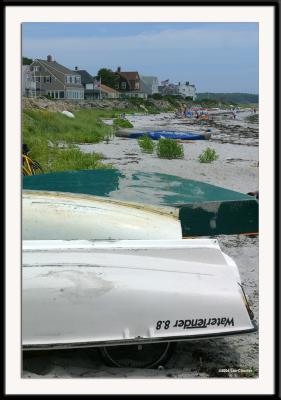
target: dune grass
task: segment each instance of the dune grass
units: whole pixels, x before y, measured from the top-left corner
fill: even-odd
[[[219,156],[216,151],[216,150],[209,147],[203,151],[198,157],[198,158],[201,163],[210,163],[218,159],[219,157]]]
[[[156,150],[157,154],[159,158],[174,159],[180,159],[184,158],[184,152],[183,145],[178,142],[177,140],[165,138],[162,138],[158,140]]]
[[[113,125],[116,127],[128,128],[132,128],[133,126],[130,121],[126,119],[116,118],[115,120],[114,118]]]
[[[93,110],[81,110],[75,112],[75,119],[69,118],[59,112],[55,112],[36,110],[23,110],[22,133],[23,143],[27,144],[30,150],[30,156],[35,159],[42,165],[44,172],[50,172],[70,170],[92,169],[103,168],[110,168],[110,166],[102,163],[102,154],[87,154],[80,151],[75,144],[90,143],[96,143],[106,139],[112,134],[112,127],[105,125],[100,119],[112,114],[112,112]]]
[[[155,146],[152,139],[147,135],[144,135],[138,138],[138,143],[142,151],[148,153],[153,153]]]

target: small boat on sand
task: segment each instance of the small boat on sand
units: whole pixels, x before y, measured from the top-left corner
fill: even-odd
[[[119,137],[129,138],[136,139],[145,135],[146,135],[153,140],[158,140],[162,138],[165,138],[179,140],[208,140],[211,136],[211,132],[197,132],[179,131],[157,130],[156,131],[150,130],[149,131],[132,129],[128,128],[129,129],[124,129],[116,131],[116,136]]]
[[[114,227],[118,235],[115,239],[121,239],[120,235],[126,233],[133,239],[142,239],[137,233],[139,226],[145,238],[164,238],[165,231],[174,232],[174,227],[168,229],[167,225],[177,218],[180,224],[183,237],[252,233],[258,233],[258,202],[255,197],[221,187],[198,181],[186,179],[171,175],[138,171],[125,174],[113,169],[74,171],[27,176],[23,177],[23,189],[37,192],[36,197],[38,201],[30,202],[28,193],[24,194],[24,204],[23,217],[29,224],[32,219],[24,217],[28,212],[32,215],[37,215],[40,220],[45,219],[47,223],[51,215],[57,227],[54,232],[58,229],[63,229],[59,220],[69,225],[72,218],[77,218],[77,229],[82,223],[83,219],[91,218],[95,227],[99,224],[102,233],[107,223],[110,223],[110,210],[120,210],[118,220],[112,219],[112,229],[108,231],[109,236],[99,237],[103,239],[109,239]],[[89,214],[87,218],[85,211],[83,217],[76,217],[77,212],[68,213],[66,218],[55,212],[65,200],[71,209],[76,210],[88,210]],[[129,216],[132,222],[127,230],[121,231],[121,227],[127,225]],[[81,207],[85,204],[92,204],[92,215],[89,207]],[[38,234],[43,240],[42,233],[38,227]],[[43,192],[49,192],[45,198]],[[28,226],[23,223],[23,228]],[[143,221],[139,225],[137,221]],[[160,209],[162,214],[160,219]]]
[[[203,239],[184,240],[123,240],[117,241],[73,240],[23,240],[22,338],[24,350],[39,350],[99,347],[102,355],[107,363],[119,367],[154,367],[165,363],[177,342],[195,339],[213,338],[255,332],[257,328],[241,283],[238,269],[234,261],[220,250],[217,240]]]

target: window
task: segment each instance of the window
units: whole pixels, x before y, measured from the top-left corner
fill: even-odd
[[[135,89],[139,89],[139,82],[135,82]]]
[[[40,77],[41,78],[40,76],[36,76],[35,78],[36,82],[40,82],[41,81]]]
[[[51,77],[49,76],[44,76],[43,79],[44,83],[50,83],[51,81]]]
[[[59,94],[59,98],[62,98],[60,99],[64,98],[64,91],[60,91]]]
[[[116,83],[115,86],[116,89],[119,89],[119,83]]]
[[[122,82],[121,85],[121,87],[122,89],[126,89],[126,82]]]

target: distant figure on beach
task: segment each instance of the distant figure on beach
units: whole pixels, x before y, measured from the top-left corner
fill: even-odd
[[[234,119],[236,119],[236,112],[235,108],[232,112],[233,118]]]
[[[123,114],[120,114],[120,118],[124,120],[125,118],[126,120],[126,116],[125,113],[121,113]]]
[[[256,114],[256,108],[253,109],[254,114]]]

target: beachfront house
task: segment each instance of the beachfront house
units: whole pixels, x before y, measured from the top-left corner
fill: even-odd
[[[116,90],[106,85],[102,84],[101,85],[101,98],[104,99],[116,99],[120,98],[120,93]]]
[[[54,61],[51,55],[48,55],[46,60],[40,59],[36,59],[30,64],[28,74],[24,74],[29,77],[27,78],[24,85],[25,87],[24,94],[29,97],[48,96],[54,99],[80,100],[84,99],[84,88],[81,82],[81,77],[77,71],[73,71]]]
[[[177,85],[173,84],[174,83],[170,83],[168,84],[162,84],[159,86],[158,87],[159,93],[164,96],[167,95],[178,95]]]
[[[177,93],[185,98],[188,97],[192,98],[192,100],[195,100],[196,98],[196,89],[195,85],[191,84],[188,83],[190,82],[185,82],[183,83],[179,82],[176,88]]]
[[[121,67],[118,67],[116,72],[114,73],[119,77],[118,81],[115,86],[115,89],[120,92],[121,96],[119,97],[134,97],[147,98],[147,94],[141,91],[140,88],[140,77],[138,72],[136,71],[121,71]]]
[[[25,96],[29,96],[31,92],[35,90],[35,84],[31,79],[32,75],[30,69],[30,65],[22,65],[22,74],[21,85],[22,95]]]
[[[81,84],[83,85],[84,89],[84,99],[87,100],[99,99],[100,95],[100,91],[98,87],[96,87],[95,82],[96,82],[94,77],[85,70],[79,70],[77,66],[75,68],[75,73],[79,74],[81,78]]]
[[[159,92],[158,88],[159,84],[158,78],[154,76],[140,76],[140,90],[148,95],[151,95]]]

